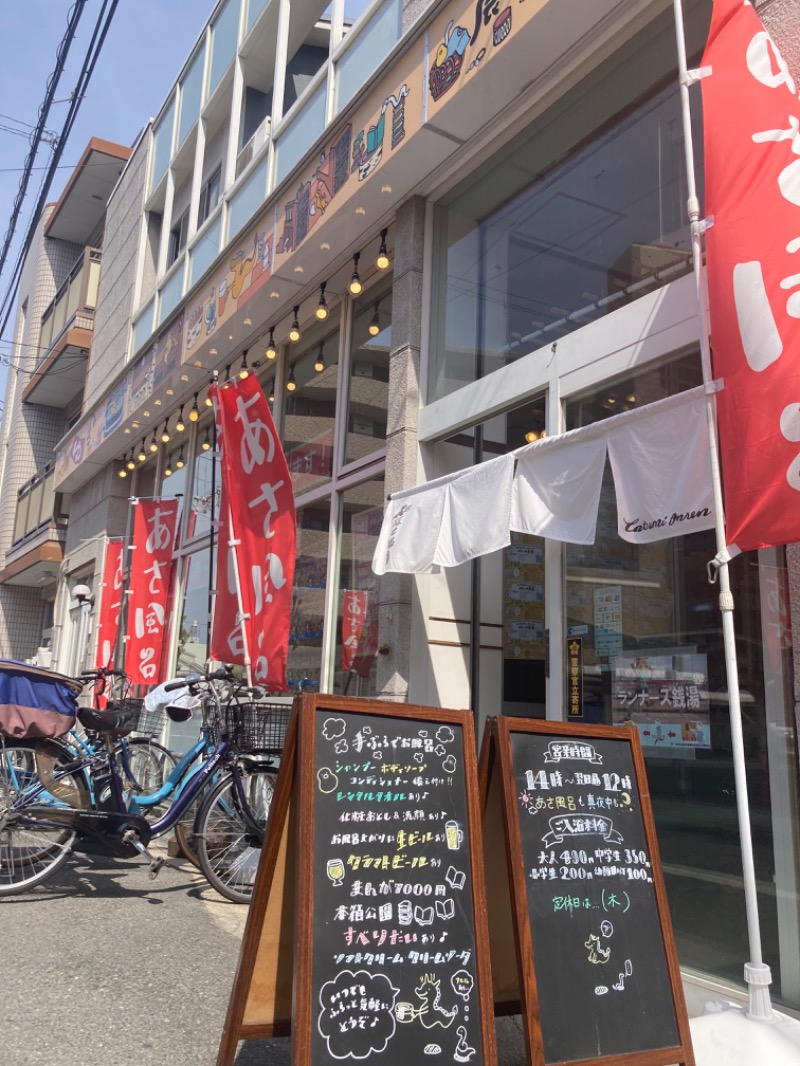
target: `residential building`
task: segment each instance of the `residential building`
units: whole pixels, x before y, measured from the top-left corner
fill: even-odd
[[[625,679],[642,673],[645,753],[681,966],[699,979],[736,989],[748,951],[718,599],[705,573],[716,546],[711,532],[635,547],[618,539],[610,480],[603,489],[596,544],[580,546],[519,536],[503,551],[441,574],[376,576],[370,568],[386,495],[514,449],[542,433],[555,434],[690,388],[702,381],[672,4],[662,0],[401,3],[377,0],[355,18],[341,0],[327,9],[301,0],[221,0],[157,115],[144,131],[108,203],[100,300],[80,417],[57,446],[54,489],[72,499],[55,616],[57,666],[70,669],[93,642],[68,624],[78,582],[100,592],[104,535],[124,537],[130,520],[125,498],[180,495],[184,504],[167,672],[187,669],[206,660],[212,577],[210,531],[216,502],[209,383],[258,364],[291,469],[297,506],[298,550],[289,667],[290,687],[475,709],[479,733],[490,714],[565,717],[568,666],[579,677],[583,720],[614,722],[626,717]],[[789,625],[800,603],[796,547],[749,553],[732,563],[747,763],[764,946],[776,1001],[800,1010],[796,720],[798,674]],[[348,593],[362,593],[375,619],[357,667],[342,669],[342,617]],[[763,3],[763,17],[795,63],[797,4]],[[710,14],[709,0],[684,0],[689,63],[702,55]],[[694,143],[702,145],[699,94],[693,100]],[[580,656],[568,663],[567,638],[582,638]]]

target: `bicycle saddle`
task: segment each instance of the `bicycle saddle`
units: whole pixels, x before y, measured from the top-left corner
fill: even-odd
[[[138,718],[136,711],[128,708],[99,710],[85,707],[79,709],[77,716],[82,725],[88,730],[99,732],[107,732],[132,729]]]

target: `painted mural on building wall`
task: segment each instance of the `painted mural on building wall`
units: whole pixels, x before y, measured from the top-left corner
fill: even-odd
[[[197,300],[191,303],[186,312],[185,356],[200,348],[217,330],[267,282],[272,275],[273,235],[270,225],[263,218],[258,226],[229,254],[225,265],[198,294]]]
[[[289,254],[299,246],[322,218],[338,194],[348,185],[353,188],[370,177],[388,153],[394,151],[406,136],[406,100],[410,92],[407,84],[403,83],[397,92],[384,97],[377,112],[363,125],[350,123],[339,129],[321,154],[317,165],[309,177],[300,183],[295,196],[283,204],[283,227],[277,242],[276,253]]]
[[[430,65],[427,72],[427,83],[430,103],[437,104],[457,85],[460,89],[477,69],[500,53],[505,42],[527,22],[543,5],[544,0],[485,0],[470,0],[464,5],[450,4],[443,15],[430,27]],[[456,14],[457,7],[463,8]]]

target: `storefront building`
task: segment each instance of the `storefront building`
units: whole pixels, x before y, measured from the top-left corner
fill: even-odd
[[[658,0],[437,4],[421,9],[387,0],[351,22],[341,1],[327,11],[286,0],[220,2],[156,121],[144,132],[108,205],[103,277],[82,417],[58,447],[55,479],[72,503],[56,618],[55,665],[94,655],[91,635],[77,651],[67,638],[70,591],[79,582],[99,591],[103,537],[126,535],[125,497],[182,496],[183,521],[168,673],[185,672],[205,662],[213,575],[210,532],[217,488],[208,382],[255,368],[269,397],[291,470],[297,506],[298,544],[289,664],[290,690],[345,693],[476,710],[479,731],[489,714],[636,722],[643,740],[681,966],[707,979],[741,987],[747,941],[717,590],[705,573],[716,547],[710,532],[635,547],[619,540],[610,478],[603,489],[596,544],[585,548],[518,535],[507,549],[455,569],[425,576],[377,575],[370,568],[387,494],[511,451],[542,434],[556,434],[694,387],[702,381],[672,5]],[[732,566],[748,771],[765,959],[772,968],[775,1001],[800,1010],[800,946],[795,689],[790,620],[799,600],[795,548],[744,554]],[[710,2],[684,3],[689,63],[699,62],[710,16]],[[355,601],[371,612],[355,659],[342,649],[343,620]],[[789,9],[763,5],[777,40],[790,42],[797,25]],[[695,145],[702,145],[699,93],[693,111]]]

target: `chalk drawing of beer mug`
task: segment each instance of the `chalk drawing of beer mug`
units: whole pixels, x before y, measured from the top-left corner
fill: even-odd
[[[344,864],[341,859],[332,859],[327,861],[327,874],[334,886],[338,886],[342,885],[345,872]]]
[[[413,919],[413,910],[411,900],[401,900],[398,905],[398,921],[400,925],[410,925]]]
[[[456,821],[451,820],[445,823],[445,827],[447,848],[450,850],[458,850],[464,838],[463,832],[459,827]]]

